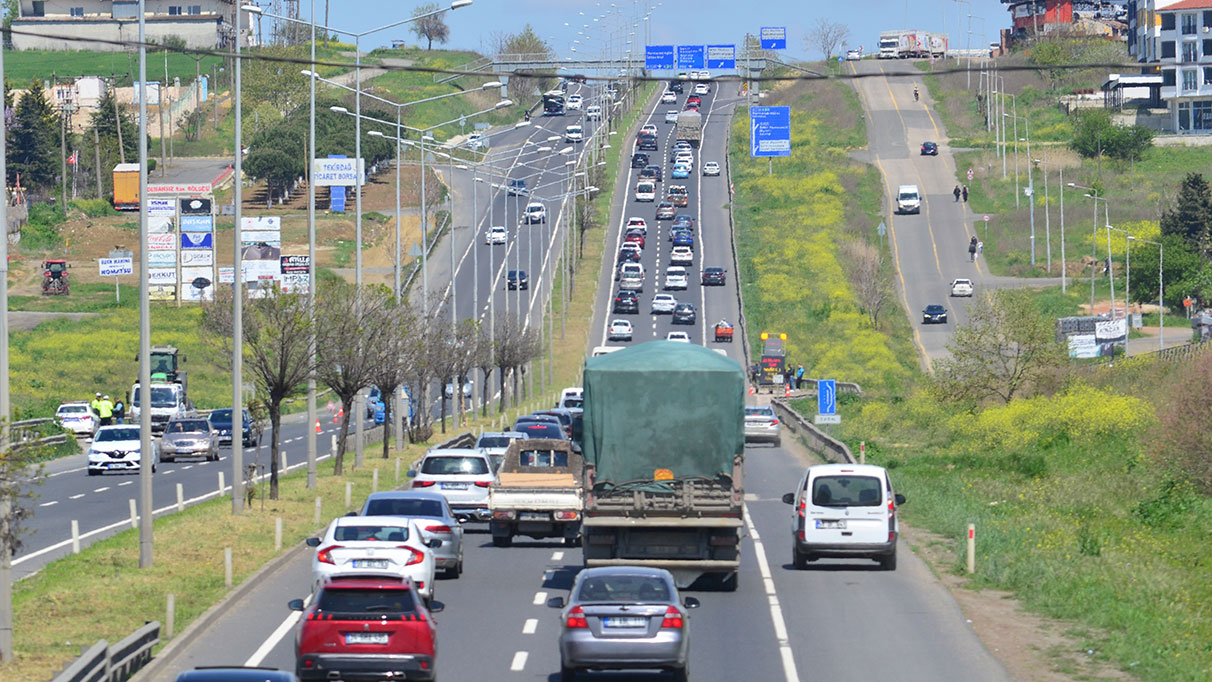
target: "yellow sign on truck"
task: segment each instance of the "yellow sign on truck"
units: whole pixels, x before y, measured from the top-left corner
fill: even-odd
[[[139,177],[140,166],[136,163],[122,163],[115,166],[113,170],[113,205],[116,210],[139,210],[140,204]]]

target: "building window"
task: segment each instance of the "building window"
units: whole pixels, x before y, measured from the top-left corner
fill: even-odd
[[[1166,69],[1162,71],[1163,80],[1162,87],[1175,87],[1176,83],[1176,74],[1174,69]]]
[[[1206,131],[1212,129],[1212,101],[1206,100],[1201,101],[1196,101],[1191,103],[1192,109],[1192,130]]]
[[[1174,41],[1162,41],[1161,46],[1161,58],[1166,59],[1173,59],[1175,55],[1176,46]]]
[[[45,3],[44,0],[33,0],[30,17],[45,17],[45,12],[44,7]]]
[[[1197,31],[1197,15],[1190,13],[1186,13],[1182,15],[1181,27],[1182,26],[1182,35],[1194,35]]]
[[[69,13],[71,17],[77,17],[82,18],[84,15],[84,7],[73,7],[69,9]]]
[[[1161,30],[1165,31],[1174,30],[1176,26],[1175,15],[1171,13],[1161,13]]]
[[[1194,92],[1198,89],[1197,80],[1197,69],[1182,69],[1183,83],[1183,92]]]
[[[1212,67],[1203,67],[1203,85],[1212,85]]]
[[[1183,61],[1187,63],[1194,63],[1198,61],[1198,46],[1195,40],[1183,41]]]
[[[190,5],[188,8],[188,15],[200,15],[202,12],[201,5]]]
[[[168,14],[171,16],[178,16],[182,15],[182,6],[168,6]]]
[[[1208,27],[1212,26],[1212,11],[1204,11],[1202,19],[1203,26]]]
[[[1178,102],[1178,121],[1177,126],[1178,132],[1190,131],[1190,102]]]

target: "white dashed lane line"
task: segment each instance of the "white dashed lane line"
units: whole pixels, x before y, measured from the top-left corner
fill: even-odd
[[[525,621],[523,626],[522,633],[527,635],[535,633],[538,625],[538,620],[534,618],[530,618]]]
[[[47,507],[52,506],[58,504],[58,501],[51,501],[49,502],[43,503],[38,506],[42,507]]]
[[[564,551],[553,551],[551,559],[553,561],[561,561],[564,557]]]
[[[133,481],[126,481],[119,484],[118,483],[118,487],[121,487],[131,485],[135,482]]]
[[[545,604],[548,596],[548,593],[544,591],[537,591],[532,602],[533,605],[541,605]]]
[[[108,486],[104,486],[106,487],[101,487],[93,490],[94,493],[100,493],[108,490],[111,488]],[[72,499],[77,499],[73,497]]]
[[[79,499],[85,496],[85,495],[86,494],[83,493],[75,495],[69,497],[69,499],[74,500]]]
[[[510,665],[510,671],[523,671],[528,658],[528,652],[524,651],[517,651],[514,655]]]

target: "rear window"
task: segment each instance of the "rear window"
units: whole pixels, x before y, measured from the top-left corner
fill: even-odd
[[[480,457],[462,457],[441,456],[437,457],[427,457],[422,463],[421,472],[425,474],[446,475],[476,475],[489,473],[488,464],[486,460]]]
[[[671,592],[665,581],[658,577],[635,575],[608,575],[586,579],[578,592],[578,601],[583,602],[613,603],[624,602],[671,602]]]
[[[540,450],[526,450],[519,453],[519,462],[521,467],[564,467],[568,466],[567,453],[562,451]]]
[[[416,610],[411,590],[403,589],[347,588],[324,588],[319,595],[317,607],[320,612],[355,614],[385,614],[410,613]]]
[[[340,542],[363,541],[403,542],[408,540],[408,527],[390,524],[368,524],[366,525],[344,525],[337,527],[334,531],[334,539]]]
[[[879,478],[868,476],[837,475],[839,476],[821,476],[814,479],[812,485],[812,503],[817,506],[852,507],[879,507],[882,502],[882,482]]]
[[[515,438],[508,436],[492,436],[486,435],[480,437],[476,445],[479,448],[507,448]]]
[[[86,406],[82,405],[64,405],[59,408],[58,412],[61,414],[83,414],[88,411]]]
[[[772,408],[766,407],[745,407],[745,416],[754,416],[773,417],[774,415]]]
[[[520,425],[517,430],[527,433],[530,438],[544,438],[563,439],[565,435],[561,427],[555,424],[537,422]]]
[[[583,399],[579,398],[565,398],[562,402],[561,406],[565,408],[583,408]]]
[[[411,499],[377,499],[368,501],[364,515],[369,516],[390,516],[431,517],[440,518],[444,516],[442,504],[435,500]]]
[[[166,428],[166,433],[180,433],[203,432],[209,431],[209,423],[204,420],[191,420],[187,421],[174,421],[169,423]]]

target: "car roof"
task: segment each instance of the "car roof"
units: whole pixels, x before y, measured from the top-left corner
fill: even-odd
[[[666,570],[661,568],[642,566],[624,565],[626,566],[605,566],[585,568],[578,573],[578,579],[583,580],[591,578],[612,575],[646,576],[657,577],[673,582],[671,574]]]
[[[439,493],[420,490],[394,490],[390,491],[385,491],[373,492],[367,496],[366,501],[377,500],[416,499],[439,501],[445,501],[445,497]]]
[[[504,431],[500,432],[483,432],[478,438],[489,437],[499,437],[526,438],[526,434],[515,431]]]
[[[722,272],[725,270],[721,267],[713,266],[708,267],[704,268],[704,272]]]
[[[425,453],[424,457],[464,457],[468,456],[479,457],[485,456],[480,451],[472,448],[434,448]]]
[[[298,678],[291,672],[272,668],[233,666],[200,666],[194,669],[182,672],[175,678],[175,682],[297,682]]]
[[[953,281],[953,285],[955,283],[967,283],[971,284],[971,280],[970,279],[962,278],[958,278]]]
[[[847,473],[859,475],[876,476],[882,476],[886,475],[886,468],[876,465],[858,464],[830,463],[811,466],[808,470],[810,478],[825,475],[835,475]]]
[[[103,431],[111,431],[121,429],[133,429],[137,431],[141,428],[138,424],[112,424],[110,425],[104,425],[99,427],[99,433]]]
[[[927,310],[941,310],[945,307],[940,304],[928,304],[926,307]]]

